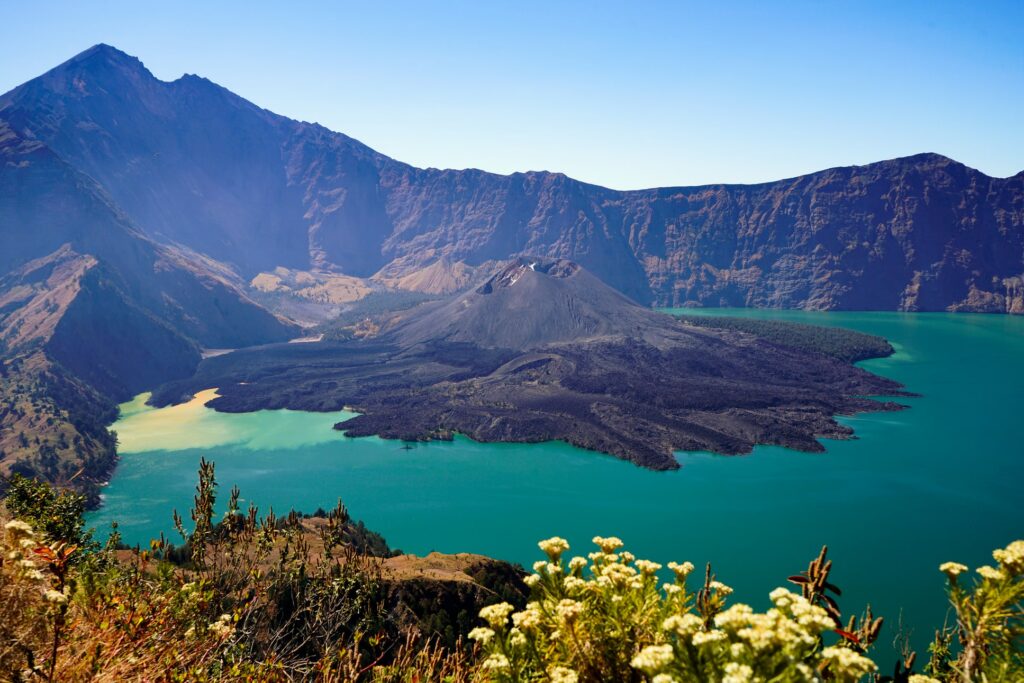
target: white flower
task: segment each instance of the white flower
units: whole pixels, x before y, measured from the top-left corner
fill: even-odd
[[[517,628],[513,628],[510,633],[510,642],[513,647],[522,648],[527,644],[527,639],[524,633]]]
[[[1013,576],[1024,574],[1024,540],[1018,540],[1011,543],[1004,549],[994,551],[993,556],[1006,572]]]
[[[558,564],[545,561],[538,561],[533,564],[533,570],[539,574],[558,574],[562,573],[562,567]]]
[[[962,573],[967,571],[968,567],[962,564],[954,562],[946,562],[939,566],[940,571],[946,574],[951,578],[955,578]]]
[[[569,592],[576,592],[586,587],[587,583],[586,581],[578,577],[570,575],[563,580],[563,587]]]
[[[652,645],[646,647],[632,659],[631,664],[633,667],[641,670],[648,674],[652,674],[666,666],[674,660],[674,654],[671,645],[665,644],[663,645]]]
[[[510,662],[504,655],[496,653],[490,655],[482,662],[481,666],[486,670],[504,670],[510,668]]]
[[[46,601],[62,605],[68,602],[67,596],[58,591],[50,589],[52,590],[47,590],[43,593],[43,597]]]
[[[794,594],[785,588],[779,587],[772,591],[769,596],[775,606],[781,608],[787,607],[792,601],[795,596]]]
[[[620,539],[616,537],[606,537],[595,536],[591,541],[600,547],[603,553],[612,553],[624,545]]]
[[[19,539],[23,537],[29,537],[33,535],[33,530],[31,526],[23,521],[19,520],[13,520],[5,523],[5,529],[13,540]]]
[[[530,574],[523,579],[524,584],[532,588],[539,584],[542,578],[537,574]]]
[[[210,624],[208,629],[218,637],[225,637],[230,635],[234,632],[234,628],[232,616],[229,614],[222,614],[217,621]]]
[[[569,599],[564,599],[559,602],[556,608],[558,614],[560,618],[567,622],[572,622],[584,611],[584,605],[577,601]]]
[[[506,623],[510,614],[514,611],[514,607],[505,601],[494,605],[487,606],[480,610],[479,616],[490,624],[493,628],[502,628]]]
[[[976,569],[977,573],[985,579],[996,581],[1006,578],[1002,571],[989,566],[983,566]]]
[[[485,645],[492,639],[495,634],[495,631],[489,628],[483,627],[477,627],[469,631],[468,638],[479,642],[483,645]]]
[[[512,620],[515,627],[525,630],[529,630],[535,628],[540,625],[542,619],[542,615],[536,603],[530,603],[526,610],[512,614]]]
[[[734,662],[730,662],[725,665],[725,675],[722,679],[722,683],[747,683],[753,679],[753,671],[751,667],[747,665]]]
[[[685,562],[681,564],[674,562],[668,562],[668,568],[674,572],[678,581],[684,582],[688,576],[694,569],[694,565],[690,562]]]
[[[643,559],[635,561],[635,565],[643,575],[653,575],[662,568],[663,565]]]
[[[565,539],[558,537],[553,537],[539,542],[538,545],[541,550],[546,553],[552,562],[557,562],[563,552],[569,549],[569,544]]]
[[[550,683],[577,683],[578,679],[578,675],[574,670],[563,667],[554,667],[548,672]]]
[[[675,584],[666,583],[661,587],[668,596],[674,596],[682,593],[682,589],[679,585]]]
[[[652,678],[652,683],[678,683],[678,679],[669,674],[663,673],[657,675]]]
[[[701,627],[703,623],[702,619],[694,614],[689,613],[682,615],[674,615],[667,618],[663,621],[662,626],[663,630],[672,631],[681,636],[690,636],[697,632]]]
[[[724,596],[728,596],[733,592],[732,588],[718,581],[712,581],[708,584],[711,589]]]
[[[615,563],[607,565],[601,569],[601,577],[606,578],[616,585],[621,586],[629,582],[632,578],[636,576],[637,572],[634,568],[624,565]]]
[[[581,570],[587,566],[587,559],[579,556],[576,556],[571,559],[568,566],[571,571],[575,572]]]
[[[874,672],[877,668],[873,661],[848,648],[831,646],[823,649],[820,657],[829,664],[829,670],[836,679],[844,681],[855,681],[866,674]]]
[[[737,630],[748,625],[752,622],[753,614],[753,610],[750,606],[743,604],[736,604],[718,614],[714,617],[714,622],[717,627],[728,630]]]
[[[908,683],[942,683],[938,680],[924,675],[918,674],[913,674],[908,678]]]
[[[703,631],[695,633],[691,642],[696,646],[718,642],[725,639],[726,635],[723,631],[713,630],[711,631],[703,632]]]

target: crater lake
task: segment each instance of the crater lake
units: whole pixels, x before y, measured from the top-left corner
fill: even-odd
[[[689,314],[744,316],[843,327],[886,337],[897,350],[893,356],[861,362],[863,368],[900,382],[920,397],[899,399],[909,410],[840,417],[856,431],[854,440],[825,441],[826,453],[812,454],[762,446],[746,457],[680,452],[681,470],[652,472],[623,461],[556,442],[538,444],[476,443],[466,438],[411,445],[374,438],[348,438],[331,428],[351,413],[311,413],[282,410],[239,414],[217,413],[203,404],[214,396],[212,387],[187,404],[157,409],[145,405],[145,394],[124,405],[117,423],[120,461],[98,509],[88,519],[101,537],[115,520],[126,543],[146,545],[163,530],[173,542],[171,512],[175,508],[187,519],[201,456],[215,462],[222,503],[233,484],[263,512],[329,508],[341,498],[352,514],[406,553],[473,552],[528,565],[541,557],[536,541],[554,535],[565,536],[580,555],[589,552],[593,535],[618,535],[637,556],[661,562],[690,560],[699,566],[710,560],[720,580],[737,588],[735,599],[765,608],[768,592],[802,569],[828,543],[844,614],[859,614],[869,599],[876,614],[885,615],[889,636],[901,619],[920,651],[946,615],[940,562],[955,560],[974,566],[992,563],[991,551],[1024,536],[1024,445],[1020,394],[1024,387],[1024,317],[998,315],[772,311],[747,309],[679,309]]]

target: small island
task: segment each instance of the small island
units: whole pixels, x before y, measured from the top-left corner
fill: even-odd
[[[622,458],[644,467],[662,470],[679,468],[676,450],[705,451],[731,455],[749,453],[756,444],[773,444],[811,452],[824,450],[817,438],[849,438],[853,432],[833,418],[858,412],[901,409],[900,405],[863,397],[907,395],[897,383],[851,366],[851,361],[893,353],[884,339],[855,332],[786,323],[688,317],[682,320],[642,307],[606,285],[577,264],[568,260],[523,257],[501,264],[493,276],[461,295],[375,315],[373,321],[349,321],[352,327],[328,330],[320,343],[267,345],[205,360],[192,378],[167,384],[153,394],[152,403],[162,406],[188,399],[198,390],[217,385],[222,395],[209,404],[219,411],[240,412],[277,408],[329,411],[350,407],[361,415],[335,426],[349,435],[413,440],[450,439],[456,432],[484,442],[537,442],[557,440]]]

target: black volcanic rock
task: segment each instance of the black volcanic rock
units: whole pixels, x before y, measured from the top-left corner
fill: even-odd
[[[333,269],[365,277],[386,266],[391,277],[441,259],[474,265],[522,254],[571,259],[638,302],[668,305],[797,307],[819,309],[1024,311],[1024,174],[995,179],[939,155],[926,154],[754,185],[719,185],[618,192],[543,171],[500,176],[475,170],[418,169],[388,158],[341,134],[274,115],[205,80],[191,75],[168,83],[155,79],[139,61],[107,46],[98,46],[0,98],[0,117],[22,134],[47,144],[67,161],[97,180],[138,226],[157,239],[177,243],[236,266],[246,277],[275,266]]]
[[[407,319],[402,319],[387,333],[406,345],[429,342],[463,342],[482,347],[525,350],[559,342],[579,342],[594,338],[612,336],[649,336],[672,324],[667,317],[639,306],[570,260],[522,257],[507,264],[481,285],[447,302],[418,307]]]
[[[656,470],[678,468],[674,450],[709,450],[726,454],[746,453],[758,442],[822,451],[816,436],[847,437],[851,431],[832,420],[837,413],[898,408],[859,397],[901,393],[898,385],[823,354],[771,343],[739,331],[698,328],[637,305],[569,260],[526,258],[510,261],[479,287],[448,302],[426,304],[400,314],[373,339],[343,342],[275,345],[240,351],[204,361],[193,378],[168,384],[153,394],[157,406],[186,399],[200,389],[219,387],[221,397],[209,404],[217,410],[246,412],[267,407],[333,411],[348,406],[363,414],[336,426],[352,436],[373,435],[405,439],[447,439],[457,432],[482,441],[536,442],[556,439],[617,456]]]

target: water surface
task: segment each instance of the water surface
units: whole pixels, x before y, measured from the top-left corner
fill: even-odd
[[[171,509],[189,509],[200,456],[215,460],[223,495],[233,483],[263,510],[330,508],[340,497],[354,514],[406,552],[476,552],[529,565],[537,557],[536,540],[558,533],[584,553],[593,534],[619,535],[637,555],[661,561],[713,562],[720,579],[737,587],[737,598],[765,607],[767,592],[801,569],[826,542],[835,561],[834,579],[845,591],[840,603],[846,613],[859,612],[867,600],[894,625],[902,610],[919,646],[945,615],[939,562],[955,559],[974,566],[991,562],[990,550],[1024,535],[1022,480],[1024,469],[1020,393],[1024,386],[1024,318],[960,314],[836,313],[748,310],[704,311],[847,327],[887,337],[898,350],[893,357],[863,362],[865,368],[901,382],[922,397],[904,400],[911,410],[840,418],[856,430],[855,440],[825,442],[827,453],[808,454],[761,446],[749,457],[722,457],[704,453],[679,454],[684,466],[676,472],[651,472],[612,458],[557,443],[526,445],[477,443],[465,438],[402,449],[400,443],[373,438],[348,439],[330,427],[349,413],[320,414],[284,410],[222,415],[202,406],[214,394],[205,392],[186,405],[157,410],[144,405],[145,396],[123,406],[118,424],[121,460],[102,507],[89,521],[101,527],[116,519],[126,540],[142,543],[171,526]]]

